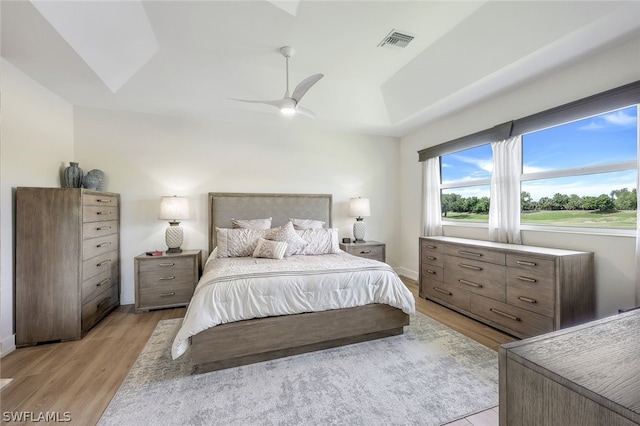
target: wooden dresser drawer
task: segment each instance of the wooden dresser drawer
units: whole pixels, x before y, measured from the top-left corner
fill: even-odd
[[[92,222],[103,221],[118,220],[118,207],[104,206],[83,206],[83,222]]]
[[[117,220],[110,220],[112,221],[89,222],[83,223],[83,239],[88,239],[100,237],[112,234],[117,234],[119,230],[119,224]]]
[[[506,255],[502,252],[471,246],[443,244],[445,254],[472,260],[476,260],[501,265],[505,265],[506,261]]]
[[[82,303],[83,305],[113,285],[118,283],[118,276],[113,276],[111,268],[99,274],[84,280],[82,284]]]
[[[555,260],[542,257],[536,257],[526,254],[516,253],[512,254],[508,253],[506,257],[506,263],[508,267],[511,267],[526,270],[532,272],[536,275],[555,276]]]
[[[140,273],[153,272],[172,274],[193,275],[193,271],[195,267],[194,259],[186,257],[170,257],[158,256],[158,257],[146,259],[145,261],[140,262],[139,269]]]
[[[522,288],[530,288],[542,292],[547,292],[552,294],[555,286],[555,276],[543,275],[539,273],[541,271],[531,271],[512,268],[507,268],[506,275],[506,281],[507,287],[514,285],[519,286]]]
[[[495,326],[519,337],[533,336],[546,333],[554,330],[553,319],[524,309],[475,294],[471,293],[470,298],[470,312],[485,319],[490,323]]]
[[[154,288],[141,288],[139,295],[139,308],[144,309],[159,306],[164,306],[178,304],[188,304],[190,301],[194,291],[195,284],[190,285],[172,286],[157,286]]]
[[[505,267],[500,265],[446,255],[444,262],[444,281],[457,287],[498,299],[504,301],[506,297],[505,290]]]
[[[526,284],[512,283],[507,288],[507,303],[550,317],[554,317],[555,311],[555,298],[552,288],[536,288]]]
[[[430,300],[440,301],[452,306],[468,311],[470,306],[470,292],[444,283],[430,283],[424,286],[423,291]]]
[[[87,279],[101,273],[107,269],[112,271],[112,276],[116,276],[119,269],[119,262],[118,251],[111,251],[83,261],[82,265],[83,271],[83,280]]]
[[[82,259],[86,260],[111,251],[117,251],[118,247],[118,234],[113,234],[109,235],[96,238],[84,240],[83,243],[83,250]]]
[[[436,266],[442,268],[443,264],[443,257],[444,253],[440,245],[424,239],[421,243],[421,263]]]
[[[384,245],[372,245],[358,246],[358,243],[346,245],[346,251],[350,254],[360,257],[377,260],[384,262],[385,258],[385,249]]]
[[[443,282],[443,268],[435,266],[427,265],[421,265],[421,272],[423,276],[425,281],[432,281]]]
[[[92,327],[95,323],[115,305],[119,304],[119,286],[114,284],[82,306],[81,315],[81,324],[82,330],[87,330]]]
[[[118,206],[118,196],[109,194],[110,195],[104,194],[84,193],[82,197],[82,202],[83,206]]]

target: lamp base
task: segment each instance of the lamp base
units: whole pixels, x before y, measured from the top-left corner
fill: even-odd
[[[167,227],[165,233],[165,241],[168,248],[166,253],[178,253],[182,252],[181,247],[183,240],[183,229],[179,226],[179,222],[170,222],[170,226]]]
[[[355,243],[362,243],[366,242],[364,239],[366,228],[361,218],[360,220],[356,220],[353,225],[353,232]]]
[[[176,253],[181,253],[183,250],[180,248],[168,248],[166,251],[167,254]]]

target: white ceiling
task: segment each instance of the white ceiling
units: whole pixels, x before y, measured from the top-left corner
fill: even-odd
[[[6,60],[73,105],[170,115],[206,117],[242,123],[272,123],[276,125],[296,125],[402,137],[424,123],[487,98],[640,33],[640,2],[636,1],[342,1],[142,1],[53,1],[1,0],[1,54]],[[297,50],[290,62],[290,86],[317,72],[326,75],[306,95],[300,104],[316,113],[317,119],[282,117],[275,108],[265,105],[241,103],[228,98],[270,100],[282,98],[285,90],[285,61],[278,49],[288,44]],[[393,29],[416,36],[405,49],[377,45]]]

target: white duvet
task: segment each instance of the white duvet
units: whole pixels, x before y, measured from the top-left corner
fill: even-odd
[[[216,258],[214,253],[207,262],[180,329],[172,345],[172,359],[180,357],[189,346],[189,337],[216,325],[242,320],[264,317],[352,307],[374,303],[388,304],[410,314],[415,313],[415,301],[413,296],[390,266],[384,263],[358,257],[345,253],[310,256],[292,256],[277,260],[247,257],[225,258]]]

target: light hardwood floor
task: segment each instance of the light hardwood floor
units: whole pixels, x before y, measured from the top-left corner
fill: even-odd
[[[12,382],[2,389],[0,394],[1,420],[5,424],[5,413],[58,413],[61,419],[67,412],[71,419],[70,424],[85,425],[96,424],[160,320],[183,317],[186,308],[160,310],[139,314],[133,313],[133,305],[125,305],[118,308],[102,321],[81,340],[43,345],[18,349],[0,360],[0,374],[2,378],[13,378]],[[419,298],[417,285],[414,281],[403,279],[414,294],[418,311],[439,321],[496,351],[500,344],[515,340],[514,338],[434,303]],[[498,424],[497,410],[491,409],[453,424],[481,426]]]

